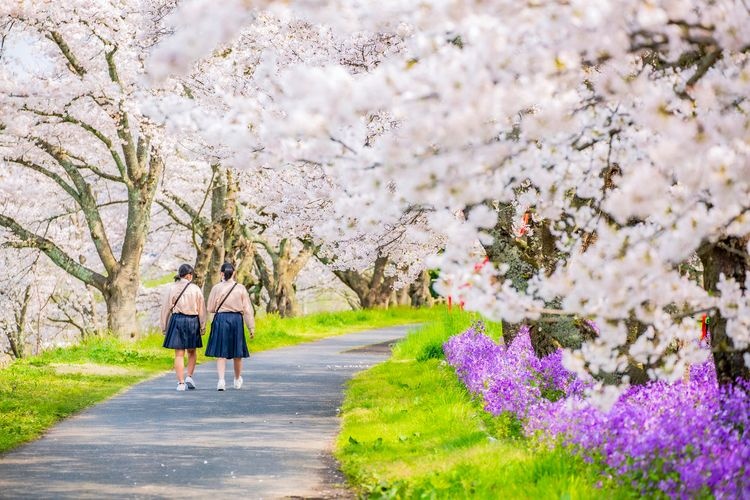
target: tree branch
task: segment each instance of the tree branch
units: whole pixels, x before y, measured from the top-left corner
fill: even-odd
[[[26,104],[23,109],[39,116],[52,117],[60,118],[63,122],[76,125],[94,136],[106,146],[112,157],[122,178],[114,178],[119,182],[126,182],[125,175],[125,166],[122,159],[113,146],[113,142],[104,134],[93,126],[85,122],[66,113],[60,113],[48,112],[28,107]]]
[[[79,196],[76,200],[84,213],[90,235],[99,256],[107,272],[111,272],[119,265],[115,257],[108,239],[104,224],[98,209],[96,198],[90,186],[70,160],[69,155],[63,148],[53,145],[40,138],[33,138],[38,147],[54,158],[65,171],[77,189]]]
[[[296,257],[292,259],[288,266],[290,274],[295,277],[298,275],[307,263],[312,255],[314,250],[314,245],[308,241],[304,241],[302,250],[298,253]]]
[[[139,162],[136,146],[133,141],[133,136],[130,129],[127,112],[123,105],[123,101],[121,98],[118,103],[118,109],[117,120],[118,118],[117,133],[122,144],[122,148],[125,159],[127,174],[131,181],[135,181],[140,178],[142,171],[142,166]],[[117,50],[116,45],[110,50],[105,52],[105,57],[111,81],[119,86],[124,93],[125,91],[119,77],[114,56]]]
[[[29,231],[24,228],[13,219],[0,213],[0,226],[4,227],[12,232],[21,241],[15,242],[8,242],[7,245],[16,248],[37,248],[43,252],[57,265],[65,271],[83,282],[92,286],[102,291],[106,283],[106,278],[102,275],[84,266],[76,261],[72,258],[52,241]]]
[[[65,41],[61,34],[56,31],[50,31],[49,37],[58,47],[65,58],[68,61],[69,67],[76,75],[82,78],[86,74],[86,70],[78,61],[68,45]]]
[[[69,184],[59,175],[38,164],[22,158],[11,158],[5,157],[4,160],[13,163],[18,164],[40,173],[51,179],[55,182],[75,200],[80,204],[80,194],[74,187]]]
[[[192,228],[191,224],[187,222],[183,221],[179,218],[174,210],[165,202],[161,200],[156,200],[156,203],[163,208],[174,222],[179,225],[186,228],[186,229],[191,230]]]
[[[78,211],[77,209],[75,210],[69,210],[65,212],[54,215],[41,220],[40,222],[50,222],[57,219],[64,217],[69,216]],[[101,208],[121,204],[129,204],[128,200],[114,200],[116,201],[111,201],[103,203],[97,204],[97,208]]]
[[[274,281],[272,276],[269,272],[268,268],[265,262],[262,257],[256,252],[253,256],[259,275],[264,286],[269,293],[269,294],[273,294],[274,288]]]
[[[201,231],[208,225],[208,221],[203,217],[199,213],[183,200],[171,193],[165,192],[164,194],[184,212],[189,216],[191,222],[188,228],[192,230],[194,223],[196,228]]]

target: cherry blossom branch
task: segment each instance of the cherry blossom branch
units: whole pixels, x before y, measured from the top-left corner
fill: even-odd
[[[162,200],[156,200],[156,203],[163,208],[174,222],[181,226],[187,228],[185,229],[191,230],[193,226],[189,223],[181,220],[174,210],[166,203]]]
[[[105,268],[111,272],[119,265],[109,242],[103,221],[97,207],[96,197],[90,185],[83,177],[78,170],[70,161],[67,151],[60,147],[53,145],[38,137],[33,139],[37,146],[55,159],[64,170],[76,188],[79,196],[75,199],[84,213],[92,240]]]
[[[58,174],[34,162],[25,159],[21,157],[17,158],[4,157],[3,160],[23,166],[40,173],[51,179],[56,183],[75,200],[78,202],[80,199],[80,194],[74,187],[69,184]]]
[[[46,254],[54,263],[67,272],[85,283],[93,286],[101,291],[105,288],[106,278],[102,275],[82,265],[72,258],[63,250],[52,241],[29,231],[23,227],[13,219],[3,214],[0,214],[0,226],[4,227],[12,232],[15,236],[19,238],[19,241],[8,241],[4,245],[15,248],[35,248],[40,250]]]
[[[58,47],[69,64],[69,68],[79,77],[83,78],[86,73],[86,69],[81,65],[60,33],[56,31],[49,31],[49,39],[53,41]]]
[[[54,220],[69,216],[79,211],[80,210],[68,210],[68,211],[58,214],[51,216],[41,220],[40,222],[50,222]],[[127,204],[129,202],[126,200],[118,200],[102,203],[97,205],[97,208],[102,208],[110,206]]]
[[[68,302],[61,300],[55,293],[51,297],[52,302],[56,304],[58,308],[65,316],[65,318],[60,318],[48,317],[48,320],[57,323],[69,324],[77,329],[81,335],[85,335],[85,329],[84,325],[80,325],[71,315],[66,306],[71,306]],[[85,312],[72,305],[74,310],[83,317],[85,318]]]
[[[121,158],[114,147],[112,140],[100,131],[91,125],[66,113],[62,113],[48,112],[32,108],[26,105],[21,108],[39,116],[54,117],[61,119],[63,122],[73,124],[78,126],[91,134],[104,144],[107,148],[115,163],[121,175],[121,178],[112,178],[118,182],[129,182],[125,177],[125,166]]]

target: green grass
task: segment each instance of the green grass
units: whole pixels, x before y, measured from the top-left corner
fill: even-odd
[[[0,453],[37,437],[59,420],[79,411],[116,393],[122,389],[169,368],[173,362],[173,354],[165,349],[159,350],[152,349],[141,342],[126,344],[112,337],[93,337],[77,346],[52,350],[39,356],[16,361],[0,371]],[[63,367],[73,371],[59,373]],[[76,373],[76,367],[80,367],[80,372]]]
[[[422,309],[416,309],[405,307],[382,310],[368,310],[346,311],[331,313],[321,313],[294,318],[280,318],[275,315],[266,315],[256,319],[256,339],[249,343],[250,350],[254,352],[315,340],[334,335],[367,329],[403,324],[423,322],[430,322],[441,315],[442,308]]]
[[[146,288],[154,288],[174,281],[174,275],[167,274],[162,276],[150,279],[144,280],[142,284]]]
[[[461,331],[476,318],[469,314],[456,312],[413,333],[395,347],[393,359],[358,375],[351,381],[342,410],[343,421],[336,447],[336,454],[346,475],[364,497],[383,498],[627,498],[631,493],[616,488],[611,481],[602,480],[598,469],[560,449],[547,449],[523,437],[518,422],[508,416],[494,417],[483,411],[479,402],[473,399],[456,377],[454,371],[435,354],[434,346],[440,345],[452,334]],[[489,325],[489,333],[497,338],[500,333],[499,325]]]
[[[135,342],[125,342],[112,337],[92,337],[75,346],[50,350],[38,356],[16,361],[0,371],[0,453],[26,442],[36,438],[57,421],[105,399],[142,380],[172,369],[174,352],[161,347],[163,336],[158,333],[153,333]],[[387,310],[352,311],[318,314],[297,318],[282,319],[271,314],[257,319],[255,339],[248,344],[252,353],[350,332],[393,325],[429,321],[440,313],[438,309],[395,308]],[[207,361],[200,349],[198,362]]]

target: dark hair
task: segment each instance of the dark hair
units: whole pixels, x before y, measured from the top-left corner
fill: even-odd
[[[220,271],[224,274],[224,279],[227,280],[231,278],[234,273],[235,269],[233,265],[231,263],[225,262],[221,267]]]
[[[177,281],[181,278],[185,277],[185,276],[194,274],[194,269],[191,265],[187,264],[183,264],[179,267],[178,274],[174,277],[176,282]]]

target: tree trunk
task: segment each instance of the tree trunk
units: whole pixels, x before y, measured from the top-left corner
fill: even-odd
[[[434,301],[430,289],[431,278],[428,270],[423,270],[409,288],[409,291],[412,307],[428,307],[433,305]]]
[[[745,281],[748,268],[747,238],[727,237],[703,249],[699,253],[704,269],[704,287],[707,291],[718,294],[717,285],[722,274],[727,278],[732,278],[737,281],[743,293],[746,294]],[[750,353],[750,348],[740,349],[736,348],[732,340],[726,333],[727,321],[718,310],[711,318],[711,345],[719,384],[732,384],[739,378],[746,379],[750,378],[750,370],[744,361],[744,356]]]
[[[551,334],[552,324],[536,322],[530,325],[530,338],[532,347],[537,357],[542,358],[551,354],[561,347],[561,345]]]
[[[207,269],[205,271],[202,286],[205,301],[207,302],[212,288],[221,281],[221,274],[220,270],[222,265],[226,260],[226,256],[223,245],[216,244],[211,251]],[[240,282],[236,275],[235,277],[239,283]]]
[[[115,333],[122,338],[135,338],[139,331],[136,306],[136,298],[139,286],[139,281],[138,274],[132,271],[128,272],[122,271],[112,282],[107,284],[103,293],[107,308],[108,318],[107,326],[110,332]]]
[[[390,303],[394,306],[403,306],[410,305],[411,302],[409,294],[409,287],[408,285],[400,288],[400,289],[393,291],[391,296]]]
[[[515,214],[515,207],[508,203],[486,203],[488,207],[497,212],[497,220],[495,226],[489,231],[492,241],[483,246],[490,261],[495,265],[507,264],[508,270],[502,279],[510,280],[514,288],[524,292],[528,286],[528,280],[537,273],[544,273],[549,276],[554,270],[557,263],[557,250],[555,246],[555,239],[550,230],[548,221],[540,221],[528,220],[529,229],[525,233],[514,234],[513,221]],[[542,356],[549,354],[559,347],[579,347],[588,333],[585,328],[581,328],[572,318],[559,318],[542,315],[541,321],[529,322],[531,342],[536,354]],[[514,337],[521,325],[512,325],[504,324],[503,332],[507,344]],[[557,300],[551,300],[544,305],[549,308],[558,308]]]
[[[641,364],[636,362],[629,353],[630,348],[641,335],[645,334],[648,326],[638,320],[635,316],[631,316],[626,323],[627,329],[627,343],[623,346],[622,351],[626,356],[628,362],[625,373],[629,378],[630,385],[643,385],[650,380],[647,372],[647,368]]]
[[[312,255],[314,248],[311,242],[305,241],[301,250],[296,256],[292,257],[292,242],[283,238],[276,249],[269,242],[259,238],[257,242],[261,244],[268,254],[271,261],[271,270],[260,254],[255,253],[254,258],[261,281],[269,296],[266,311],[270,313],[277,313],[283,317],[290,317],[299,314],[299,310],[296,298],[296,290],[294,284],[297,277]]]
[[[225,258],[229,261],[234,263],[235,267],[235,279],[246,287],[255,306],[259,308],[261,300],[260,296],[262,288],[262,283],[255,273],[255,264],[254,260],[256,251],[255,246],[251,239],[249,231],[243,225],[237,225],[232,233],[225,233]]]
[[[189,211],[190,207],[182,208],[191,215],[193,225],[198,227],[201,241],[197,249],[196,259],[194,267],[195,272],[193,282],[202,288],[206,301],[213,286],[220,281],[220,267],[225,261],[226,252],[225,243],[230,240],[235,229],[237,217],[237,206],[236,201],[239,187],[230,170],[214,163],[213,168],[213,182],[211,188],[211,221],[205,220],[198,211]]]
[[[25,289],[18,312],[14,314],[15,318],[15,328],[7,330],[7,338],[9,342],[10,353],[14,358],[19,359],[25,357],[26,349],[26,332],[28,309],[31,297],[31,291],[32,285],[28,284]]]
[[[497,214],[497,221],[495,225],[488,233],[492,238],[491,243],[483,244],[487,256],[494,265],[507,264],[509,268],[503,279],[510,280],[515,288],[521,291],[526,291],[528,280],[540,268],[540,262],[533,256],[529,255],[529,245],[521,243],[521,239],[513,235],[512,223],[515,212],[513,205],[501,203],[496,206],[489,205]]]
[[[220,244],[223,230],[219,225],[211,224],[201,233],[201,242],[196,254],[196,260],[194,266],[194,271],[193,282],[198,286],[203,288],[204,294],[207,298],[211,286],[208,282],[216,283],[219,275],[219,269],[223,260],[223,246]]]
[[[294,287],[294,279],[287,273],[283,273],[276,281],[272,300],[268,301],[267,312],[272,313],[277,313],[282,317],[293,317],[299,315],[298,303],[296,297],[296,291]]]
[[[388,301],[396,281],[396,276],[385,276],[385,271],[388,261],[388,257],[377,257],[374,267],[372,276],[369,281],[365,294],[360,298],[363,308],[388,308]]]
[[[387,308],[393,291],[393,287],[396,280],[396,276],[386,276],[385,272],[388,262],[388,256],[378,256],[375,261],[371,276],[369,278],[364,274],[352,269],[344,270],[333,270],[334,274],[347,286],[356,294],[360,302],[361,307],[365,309],[372,308]]]
[[[385,288],[373,288],[359,298],[363,309],[387,309],[391,292],[391,291]]]

